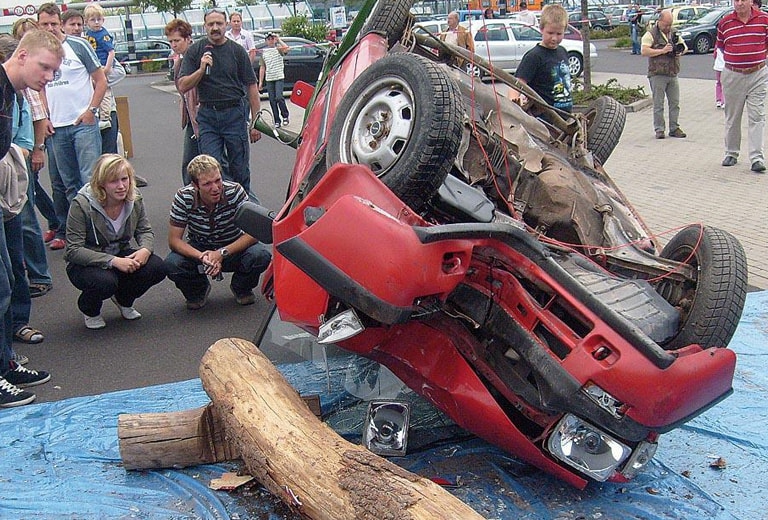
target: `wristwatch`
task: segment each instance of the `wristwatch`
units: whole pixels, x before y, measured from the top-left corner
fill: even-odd
[[[224,258],[228,257],[230,253],[227,248],[221,248],[219,251],[220,255]]]
[[[34,149],[42,151],[46,151],[46,147],[45,143],[40,143],[42,144],[36,144],[34,145]]]
[[[89,109],[96,119],[97,118],[99,117],[99,107],[90,107]]]

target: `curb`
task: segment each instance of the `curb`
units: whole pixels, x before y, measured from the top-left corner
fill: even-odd
[[[636,101],[628,105],[624,105],[627,112],[637,112],[650,106],[653,104],[653,99],[647,96],[646,98]]]

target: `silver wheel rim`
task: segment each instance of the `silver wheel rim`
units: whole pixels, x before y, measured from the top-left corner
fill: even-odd
[[[368,86],[352,106],[348,117],[342,127],[340,148],[340,157],[342,162],[350,164],[362,164],[368,166],[377,176],[381,176],[391,169],[402,155],[412,134],[415,123],[415,111],[412,91],[408,85],[398,78],[383,78]]]

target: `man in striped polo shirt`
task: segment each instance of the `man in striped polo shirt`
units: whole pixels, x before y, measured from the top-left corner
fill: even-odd
[[[765,66],[768,47],[768,15],[752,5],[752,0],[734,0],[734,11],[723,18],[718,27],[716,47],[724,54],[725,66],[720,77],[725,98],[725,156],[722,166],[732,166],[736,164],[740,149],[742,113],[746,104],[748,120],[748,149],[752,172],[762,173],[766,171],[764,152],[765,108],[768,74]]]
[[[233,272],[230,288],[238,304],[249,305],[255,302],[253,290],[258,284],[261,273],[265,270],[272,258],[269,250],[255,239],[241,230],[235,223],[235,211],[249,199],[244,189],[239,183],[222,180],[220,163],[210,155],[199,155],[188,164],[188,172],[191,183],[177,191],[170,210],[170,223],[168,239],[171,251],[165,260],[168,275],[185,297],[187,309],[196,310],[205,306],[211,287],[209,277],[220,280],[223,272]],[[183,235],[186,229],[188,237],[186,242]]]

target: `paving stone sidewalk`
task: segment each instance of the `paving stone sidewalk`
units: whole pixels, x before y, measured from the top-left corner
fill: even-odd
[[[699,222],[726,230],[738,238],[746,251],[750,285],[762,289],[768,289],[768,244],[764,235],[768,218],[768,175],[752,173],[746,149],[746,112],[743,119],[742,153],[737,166],[721,167],[724,151],[723,110],[715,108],[715,80],[680,79],[681,97],[680,127],[688,134],[686,139],[666,138],[662,140],[655,139],[652,121],[652,107],[628,113],[625,129],[619,144],[604,167],[629,199],[654,233],[660,235],[660,241],[665,244],[680,226]],[[641,85],[649,92],[647,78],[642,75],[627,75],[595,72],[591,79],[596,85],[615,77],[621,86],[631,87]]]

